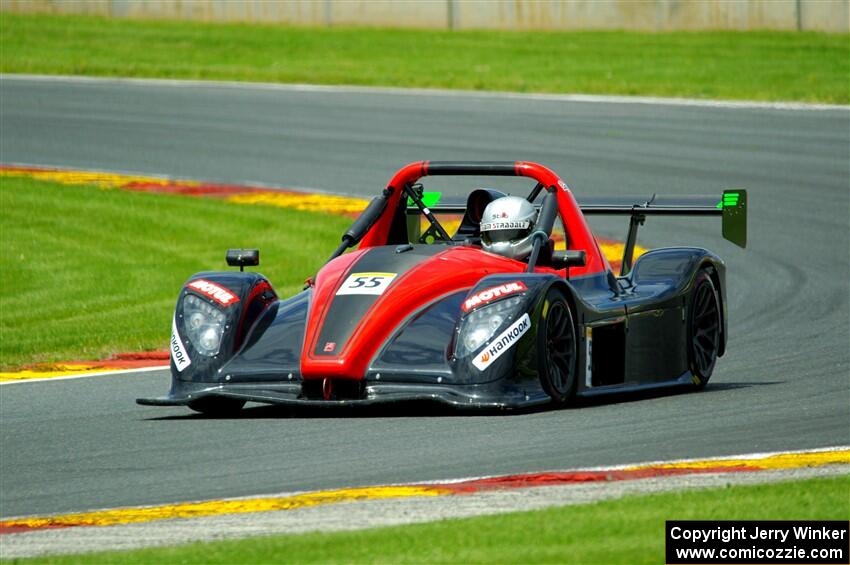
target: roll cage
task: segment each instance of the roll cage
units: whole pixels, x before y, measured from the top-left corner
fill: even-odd
[[[529,272],[534,270],[540,248],[550,237],[556,217],[560,217],[564,229],[568,256],[572,253],[570,276],[574,276],[611,272],[610,265],[600,250],[585,218],[585,214],[614,215],[629,215],[630,219],[622,263],[621,276],[627,273],[630,267],[638,228],[648,215],[723,216],[723,237],[742,247],[746,247],[747,231],[747,194],[745,190],[724,190],[720,200],[712,196],[666,198],[653,196],[647,199],[623,198],[604,198],[584,201],[579,205],[566,183],[547,167],[531,162],[458,162],[421,161],[407,164],[395,174],[380,196],[373,199],[362,214],[343,235],[341,244],[329,258],[335,258],[358,243],[361,249],[408,242],[408,211],[425,216],[433,234],[448,244],[454,243],[452,238],[436,218],[435,212],[466,213],[466,205],[428,207],[417,180],[427,176],[504,176],[527,177],[537,182],[527,197],[532,204],[541,193],[545,193],[534,232],[535,241],[528,267]]]
[[[590,229],[568,187],[553,171],[539,164],[521,161],[513,162],[478,162],[474,163],[422,161],[406,165],[395,174],[381,195],[373,200],[358,220],[343,236],[343,242],[331,258],[359,242],[360,249],[407,242],[407,223],[406,218],[409,200],[422,216],[426,218],[439,238],[451,243],[452,239],[423,200],[421,191],[414,189],[418,180],[427,176],[511,176],[526,177],[536,181],[528,196],[529,201],[533,201],[544,192],[541,216],[537,223],[537,232],[541,241],[549,240],[556,215],[560,217],[564,227],[569,250],[584,251],[584,265],[574,267],[572,271],[573,276],[610,270],[608,263],[600,251]],[[463,213],[462,208],[440,210]],[[529,271],[533,268],[535,261],[529,260]]]

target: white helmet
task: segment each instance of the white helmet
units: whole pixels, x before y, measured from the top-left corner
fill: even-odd
[[[524,260],[530,254],[532,247],[532,241],[531,236],[537,216],[537,212],[532,204],[523,198],[514,196],[506,196],[495,200],[488,204],[483,213],[480,227],[482,246],[486,251],[518,260]]]

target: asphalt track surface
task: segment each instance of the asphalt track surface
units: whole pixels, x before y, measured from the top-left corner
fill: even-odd
[[[697,244],[718,251],[728,262],[730,345],[705,392],[610,399],[572,409],[505,415],[461,415],[420,406],[348,412],[308,413],[262,407],[247,408],[242,418],[210,421],[184,409],[137,407],[134,398],[165,393],[170,378],[163,372],[0,386],[0,517],[253,494],[556,469],[850,444],[848,261],[850,254],[850,113],[846,109],[807,111],[571,102],[491,97],[289,90],[19,79],[6,76],[0,82],[0,161],[171,175],[215,181],[251,181],[373,195],[402,163],[422,159],[535,160],[556,169],[579,195],[716,193],[726,186],[750,190],[750,247],[743,251],[722,240],[716,220],[650,219],[639,241],[646,246]],[[595,222],[603,235],[622,235],[623,222]],[[463,193],[477,181],[462,178],[453,189]]]

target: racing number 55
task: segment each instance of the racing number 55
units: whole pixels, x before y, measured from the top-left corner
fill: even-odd
[[[352,284],[352,288],[360,288],[358,287],[373,288],[378,286],[381,284],[382,278],[381,276],[376,276],[368,277],[362,276],[354,279],[354,283]]]
[[[339,295],[355,295],[359,294],[368,295],[381,295],[386,289],[397,275],[397,273],[351,273],[340,287],[336,294]]]

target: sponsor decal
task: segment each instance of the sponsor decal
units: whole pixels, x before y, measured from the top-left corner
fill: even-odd
[[[202,279],[198,279],[190,282],[187,286],[192,289],[214,300],[223,306],[228,306],[233,303],[239,302],[239,298],[227,289],[209,281]]]
[[[172,319],[172,330],[170,344],[170,354],[173,361],[178,372],[181,372],[191,364],[191,361],[186,351],[178,332],[175,318]]]
[[[397,273],[389,273],[368,272],[364,273],[353,273],[345,280],[335,295],[381,295],[387,288],[393,280],[397,277]]]
[[[592,345],[592,328],[587,326],[585,335],[586,339],[586,368],[585,366],[586,386],[588,387],[592,387],[592,360],[593,356]]]
[[[325,352],[333,352],[336,346],[336,342],[327,342],[324,347],[323,350]]]
[[[503,230],[526,229],[530,226],[530,221],[495,221],[482,223],[480,228],[482,232],[486,231]]]
[[[486,346],[484,350],[475,356],[472,363],[481,371],[483,371],[514,345],[523,334],[527,332],[530,327],[530,316],[526,313]]]
[[[521,292],[527,290],[526,285],[520,281],[516,281],[500,285],[480,291],[466,299],[462,306],[463,312],[468,312],[474,308],[487,303],[491,301],[517,292]]]

